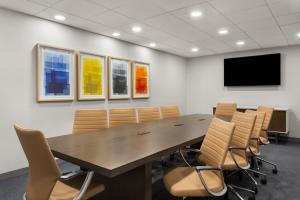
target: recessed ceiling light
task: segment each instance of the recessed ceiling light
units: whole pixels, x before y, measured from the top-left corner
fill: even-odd
[[[200,50],[196,47],[195,47],[190,50],[193,52],[198,52]]]
[[[143,31],[141,30],[143,29],[139,26],[134,26],[133,28],[132,26],[132,31],[136,33]]]
[[[66,20],[66,17],[62,15],[56,15],[53,17],[57,20],[62,21]]]
[[[228,32],[228,29],[224,28],[220,29],[219,29],[218,33],[220,34],[218,35],[224,35],[228,34],[229,30]]]
[[[202,16],[202,12],[200,11],[192,11],[190,14],[190,16],[195,18],[198,17]]]
[[[297,32],[297,37],[300,38],[300,31],[298,34]]]
[[[112,33],[113,36],[118,37],[121,35],[119,32],[116,32]]]
[[[236,45],[238,46],[242,46],[246,43],[244,42],[246,41],[240,40],[236,42]]]
[[[149,46],[152,47],[156,47],[156,43],[150,43]]]

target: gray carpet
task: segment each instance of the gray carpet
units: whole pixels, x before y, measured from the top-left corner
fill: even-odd
[[[270,168],[264,164],[263,167],[263,172],[269,173],[267,185],[259,185],[258,188],[259,192],[256,196],[257,200],[300,200],[300,174],[298,170],[300,170],[300,143],[283,143],[281,144],[273,144],[263,147],[262,151],[265,158],[269,160],[275,161],[278,165],[279,172],[278,175],[273,175]],[[20,200],[25,190],[27,175],[23,175],[3,180],[0,180],[0,200]],[[153,186],[153,190],[156,194],[153,194],[153,200],[175,200],[176,198],[172,197],[164,188],[163,184],[160,178],[163,173],[163,170],[158,168],[157,170],[154,170],[155,175],[154,177],[155,183]],[[63,171],[68,171],[76,169],[77,167],[67,163],[62,163],[61,167]],[[237,176],[233,176],[229,181],[233,183],[241,185],[241,184],[238,180]],[[247,177],[243,177],[243,185],[248,185]],[[229,199],[235,200],[236,198],[229,194]],[[187,198],[192,200],[197,199],[204,199],[202,198]],[[247,196],[246,194],[242,194],[242,196]],[[259,178],[257,178],[258,182]]]

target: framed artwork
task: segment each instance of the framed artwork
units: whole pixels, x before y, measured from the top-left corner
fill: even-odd
[[[109,57],[108,74],[108,83],[109,99],[129,99],[131,95],[131,70],[130,61],[126,59],[124,59]]]
[[[106,57],[100,55],[82,52],[79,52],[78,56],[77,75],[77,90],[78,88],[77,94],[78,100],[82,101],[87,100],[104,100],[106,96],[105,82],[106,64]]]
[[[75,57],[75,53],[73,50],[55,47],[45,45],[37,44],[37,101],[40,102],[63,101],[74,101],[74,85]]]
[[[150,78],[149,79],[150,75],[149,67],[150,69],[150,64],[141,62],[133,62],[132,65],[132,86],[133,84],[132,93],[132,97],[135,98],[149,98],[150,96],[150,82],[149,84]]]

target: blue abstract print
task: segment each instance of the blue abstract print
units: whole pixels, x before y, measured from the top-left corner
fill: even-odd
[[[70,62],[70,55],[65,53],[59,52],[49,51],[45,51],[44,54],[44,60],[43,58],[44,64],[44,87],[45,96],[66,96],[70,95]]]

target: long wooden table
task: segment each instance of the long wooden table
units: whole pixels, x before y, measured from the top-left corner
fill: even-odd
[[[181,147],[194,144],[202,141],[211,121],[212,115],[196,114],[145,123],[106,129],[101,129],[97,131],[80,134],[72,134],[55,137],[47,139],[54,156],[87,169],[95,171],[99,179],[105,184],[106,188],[105,192],[96,199],[115,200],[119,199],[134,200],[149,200],[152,198],[151,185],[151,171],[152,167],[151,162],[177,150]]]

